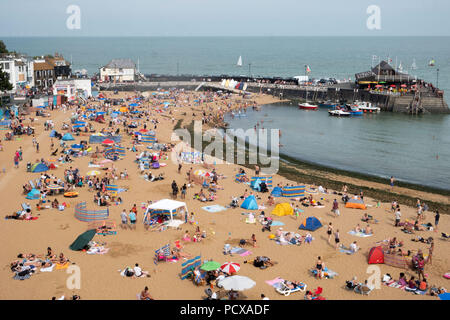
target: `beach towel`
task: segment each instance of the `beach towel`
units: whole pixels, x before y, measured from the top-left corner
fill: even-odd
[[[208,206],[202,207],[202,209],[208,212],[215,213],[215,212],[219,212],[227,210],[226,208],[220,205],[211,205],[213,206]]]
[[[323,273],[324,277],[325,277],[329,279],[333,279],[334,277],[338,275],[339,274],[327,268],[324,268]],[[311,271],[315,277],[316,273],[317,275],[317,270],[313,269]]]
[[[85,252],[88,254],[104,254],[108,252],[109,250],[109,248],[101,247],[92,247],[87,251]]]
[[[279,277],[276,278],[272,280],[269,280],[265,281],[268,285],[272,286],[276,286],[275,285],[280,283],[284,281],[285,280]]]
[[[285,225],[283,222],[279,221],[273,221],[271,225],[273,227],[277,226],[281,226]]]
[[[367,237],[371,237],[373,234],[368,235],[362,232],[356,232],[353,230],[351,231],[349,231],[348,234],[359,237],[363,237],[363,238]]]
[[[242,257],[243,257],[251,255],[253,253],[250,251],[245,251],[244,253],[238,254]]]
[[[252,254],[253,253],[243,248],[237,247],[233,247],[230,251],[231,254],[237,254],[241,256],[242,257],[244,257]]]
[[[55,270],[67,269],[69,265],[69,262],[67,262],[64,264],[56,263],[56,267]]]
[[[53,264],[49,267],[45,268],[40,268],[40,272],[52,272],[55,266],[55,264]]]

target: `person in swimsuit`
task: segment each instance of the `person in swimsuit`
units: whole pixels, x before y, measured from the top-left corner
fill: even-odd
[[[334,235],[335,235],[336,250],[337,249],[340,247],[339,229],[337,229]]]
[[[317,261],[316,264],[316,272],[317,270],[316,276],[317,278],[322,279],[323,274],[324,264],[322,261],[320,256],[319,256]]]
[[[328,236],[328,243],[331,244],[331,239],[333,228],[331,221],[328,226],[327,232]]]

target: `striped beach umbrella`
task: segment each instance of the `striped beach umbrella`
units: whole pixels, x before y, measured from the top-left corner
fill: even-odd
[[[219,268],[224,272],[230,274],[232,274],[237,272],[240,270],[240,266],[238,263],[230,262],[226,262]]]

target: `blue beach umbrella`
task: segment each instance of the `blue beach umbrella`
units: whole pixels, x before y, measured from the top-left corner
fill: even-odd
[[[139,105],[136,103],[132,103],[128,105],[132,107],[136,107]]]
[[[81,128],[85,127],[85,125],[74,125],[73,128]]]

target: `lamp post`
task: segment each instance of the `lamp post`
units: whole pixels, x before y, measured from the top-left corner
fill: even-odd
[[[440,88],[439,87],[439,68],[437,68],[437,78],[436,89]]]
[[[251,65],[253,64],[249,63],[249,77],[251,78],[252,77],[251,74]]]

